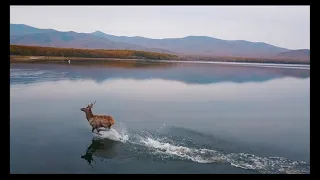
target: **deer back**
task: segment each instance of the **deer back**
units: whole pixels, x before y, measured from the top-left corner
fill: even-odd
[[[94,115],[92,119],[92,121],[96,124],[108,124],[113,125],[115,123],[113,118],[111,116],[103,115]]]

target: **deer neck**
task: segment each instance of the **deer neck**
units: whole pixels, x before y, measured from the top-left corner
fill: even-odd
[[[93,117],[93,113],[92,113],[91,109],[86,113],[86,117],[88,121]]]

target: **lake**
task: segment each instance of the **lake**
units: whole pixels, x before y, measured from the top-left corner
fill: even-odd
[[[15,63],[10,65],[10,173],[181,173],[241,174],[298,173],[310,173],[310,69],[304,66],[274,65],[265,66],[261,65],[174,63],[109,61],[103,63],[91,64],[83,62],[75,63]],[[91,127],[80,109],[95,101],[92,113],[111,115],[117,121],[111,130],[102,131],[100,135],[91,132]]]

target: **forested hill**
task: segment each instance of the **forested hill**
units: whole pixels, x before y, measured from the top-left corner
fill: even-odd
[[[48,47],[32,46],[10,45],[10,55],[31,56],[43,56],[66,57],[71,57],[94,58],[110,58],[133,59],[140,59],[163,60],[176,60],[180,58],[176,55],[161,53],[141,51],[131,50],[115,50],[93,49],[85,49],[63,48]]]

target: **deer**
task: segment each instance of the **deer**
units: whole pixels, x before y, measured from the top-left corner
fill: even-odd
[[[86,116],[86,118],[89,123],[92,127],[92,131],[93,133],[95,129],[98,133],[99,134],[101,130],[100,128],[102,127],[106,129],[107,127],[110,131],[112,125],[116,124],[112,116],[106,115],[95,115],[93,114],[91,108],[92,110],[93,106],[96,102],[96,100],[94,103],[90,103],[87,107],[79,109],[84,112],[85,112]]]

